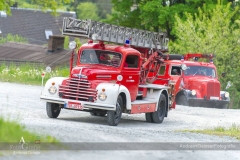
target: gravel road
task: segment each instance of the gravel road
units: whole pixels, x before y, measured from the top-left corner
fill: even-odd
[[[168,116],[162,124],[152,124],[146,122],[144,114],[130,115],[124,114],[119,125],[115,127],[108,126],[106,117],[94,117],[86,112],[79,112],[67,110],[62,110],[58,119],[49,119],[46,114],[45,103],[39,99],[42,87],[38,86],[24,85],[4,82],[0,82],[0,113],[2,116],[17,120],[22,124],[25,125],[28,130],[36,132],[40,135],[47,134],[55,137],[63,142],[215,142],[239,142],[235,138],[214,136],[194,133],[181,132],[178,130],[191,129],[197,129],[212,128],[218,126],[230,126],[233,124],[240,125],[240,110],[205,108],[181,106],[177,106],[176,109],[170,111]],[[139,150],[133,151],[126,150],[96,151],[52,151],[42,152],[36,155],[31,154],[27,155],[23,155],[19,154],[15,155],[4,153],[1,159],[24,159],[28,158],[35,159],[95,159],[155,159],[190,159],[194,160],[203,159],[234,160],[240,159],[240,155],[239,151],[221,150],[214,151],[196,150],[173,150],[148,151]]]

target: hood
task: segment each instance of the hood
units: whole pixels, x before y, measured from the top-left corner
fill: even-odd
[[[75,78],[79,77],[83,78],[87,78],[89,80],[106,79],[111,80],[121,72],[116,68],[112,67],[108,67],[96,65],[91,65],[93,66],[78,66],[73,68],[71,72],[71,77]]]
[[[191,90],[194,89],[198,89],[202,88],[202,87],[207,85],[209,83],[214,83],[219,84],[220,82],[216,79],[209,77],[205,76],[207,77],[201,76],[202,77],[197,76],[195,77],[184,77],[184,81],[186,85],[187,83],[187,86],[186,87]]]

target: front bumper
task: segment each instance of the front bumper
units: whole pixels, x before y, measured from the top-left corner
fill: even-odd
[[[226,100],[208,100],[201,98],[188,98],[188,102],[189,106],[197,106],[201,107],[214,108],[222,108],[227,105],[229,105],[230,101]]]
[[[40,96],[40,100],[41,100],[52,103],[63,104],[64,108],[68,109],[79,110],[86,110],[93,109],[110,110],[116,110],[116,105],[101,103],[90,102],[82,101],[73,100],[69,99],[65,99],[53,97],[44,96]],[[79,103],[81,104],[83,108],[81,109],[77,109],[69,107],[68,104],[69,102],[74,103]]]

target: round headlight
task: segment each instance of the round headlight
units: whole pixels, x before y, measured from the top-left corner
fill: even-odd
[[[71,41],[70,43],[69,41],[69,47],[71,50],[76,48],[76,42],[75,41]]]
[[[229,93],[227,91],[226,93],[225,91],[224,96],[228,98],[229,97]]]
[[[191,93],[194,97],[196,94],[196,90],[192,90]]]
[[[104,92],[101,92],[98,96],[98,98],[102,101],[106,100],[107,96]]]
[[[51,86],[48,90],[50,94],[55,94],[57,92],[57,88],[55,86]]]

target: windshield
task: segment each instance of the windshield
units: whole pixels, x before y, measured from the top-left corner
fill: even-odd
[[[120,66],[122,57],[121,54],[114,52],[99,50],[83,50],[80,57],[80,63],[83,64],[101,64],[111,66],[118,67]]]
[[[216,74],[214,68],[207,67],[203,66],[188,66],[186,70],[184,71],[184,75],[189,76],[193,76],[197,75],[200,76],[198,75],[212,77],[216,77]]]

